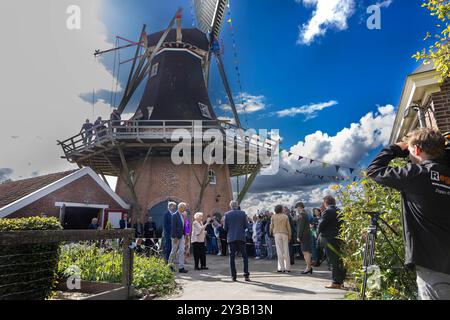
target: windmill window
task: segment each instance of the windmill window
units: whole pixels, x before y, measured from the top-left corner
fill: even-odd
[[[215,171],[211,170],[209,170],[208,174],[209,180],[209,184],[214,185],[216,185],[217,181],[217,179]]]
[[[159,64],[160,63],[157,63],[153,65],[151,71],[151,77],[153,77],[157,75],[158,74]]]
[[[212,118],[210,113],[209,108],[208,106],[202,103],[199,103],[199,108],[201,112],[202,116],[210,119]]]

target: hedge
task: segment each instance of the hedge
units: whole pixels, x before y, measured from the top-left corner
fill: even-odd
[[[55,284],[55,278],[58,263],[59,247],[59,243],[45,244],[22,244],[18,243],[13,245],[0,246],[0,300],[43,300],[50,297],[53,288]],[[61,230],[62,228],[58,220],[54,218],[30,217],[32,218],[6,219],[0,219],[0,232],[9,231],[48,230]]]

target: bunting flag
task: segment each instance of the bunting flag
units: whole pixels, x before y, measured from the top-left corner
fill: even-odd
[[[232,23],[232,19],[230,17],[227,21],[228,23]]]
[[[326,163],[322,163],[322,167],[325,168],[329,167],[328,166],[328,164]]]
[[[335,167],[337,172],[339,172],[340,168],[340,166],[336,165]]]
[[[349,168],[350,174],[354,174],[353,173],[355,169],[351,168]]]
[[[306,178],[316,178],[321,180],[322,181],[325,179],[338,182],[341,181],[348,181],[348,182],[352,180],[352,176],[344,176],[330,175],[316,174],[310,173],[296,169],[295,169],[294,173],[299,175],[303,175]],[[284,167],[280,166],[281,167],[279,168],[288,173],[292,171]],[[357,175],[356,174],[353,178],[353,182],[355,182],[361,178]]]
[[[314,161],[315,160],[310,159],[310,163],[311,165]]]
[[[300,156],[298,157],[298,161],[300,161],[304,158],[301,156]]]

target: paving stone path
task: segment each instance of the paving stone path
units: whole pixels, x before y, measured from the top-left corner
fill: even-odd
[[[305,267],[304,261],[297,259],[291,273],[287,274],[276,272],[277,267],[276,260],[256,260],[250,257],[249,262],[252,282],[245,282],[242,273],[242,259],[237,257],[238,282],[232,282],[229,273],[229,262],[228,257],[220,257],[207,255],[207,264],[210,269],[206,271],[194,271],[191,257],[185,267],[190,271],[186,274],[177,274],[177,281],[183,288],[181,293],[168,298],[172,300],[331,300],[344,299],[346,291],[327,289],[323,287],[330,283],[331,274],[328,270],[326,264],[314,270],[312,275],[301,275]]]

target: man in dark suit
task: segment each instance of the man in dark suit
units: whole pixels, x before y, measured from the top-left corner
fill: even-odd
[[[236,251],[241,251],[244,265],[244,273],[245,281],[250,281],[250,277],[248,263],[248,259],[245,242],[246,240],[245,231],[247,227],[247,216],[245,212],[239,209],[239,205],[237,201],[231,201],[230,206],[231,210],[225,214],[225,219],[224,228],[227,233],[227,241],[230,247],[230,269],[233,282],[237,280],[237,274],[236,270],[235,261]]]
[[[183,212],[185,212],[187,208],[186,203],[180,203],[178,206],[178,210],[172,216],[172,226],[171,230],[172,244],[172,250],[168,261],[171,265],[174,261],[176,257],[177,259],[178,269],[179,273],[185,273],[189,272],[184,268],[184,251],[185,245],[184,228],[185,224],[183,216]],[[171,266],[172,270],[174,268]]]
[[[123,213],[123,218],[119,221],[120,229],[127,229],[131,228],[131,222],[129,218],[127,213],[125,213],[124,215]]]
[[[338,210],[336,207],[336,200],[331,196],[326,196],[324,199],[324,204],[325,210],[322,214],[322,217],[318,226],[318,232],[321,245],[325,248],[325,251],[332,267],[332,283],[325,288],[334,289],[342,289],[346,273],[342,260],[340,248],[341,246],[340,241],[338,238],[340,226],[340,222],[338,216]]]
[[[175,212],[177,206],[175,202],[169,202],[168,205],[168,210],[164,215],[163,237],[164,241],[164,257],[166,262],[168,262],[172,248],[171,241],[172,243],[171,237],[172,239],[172,216]]]

